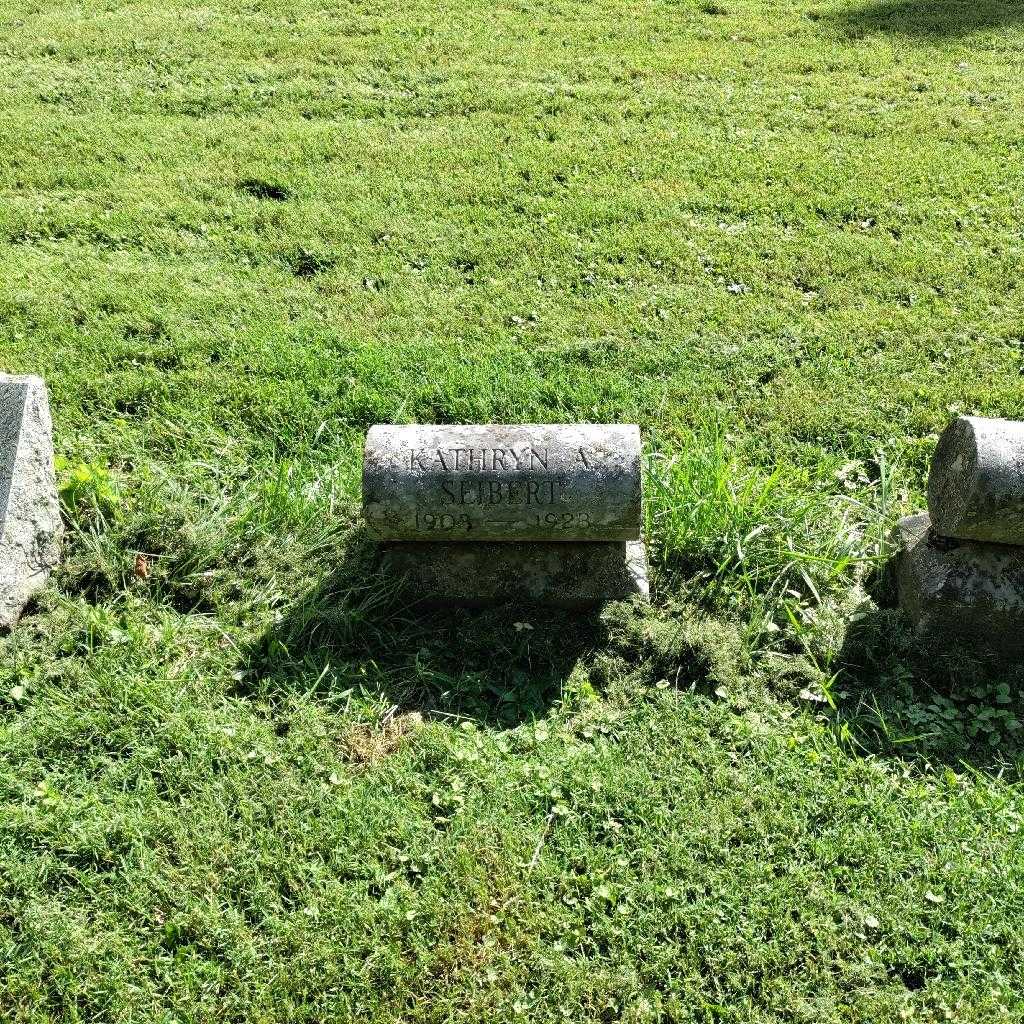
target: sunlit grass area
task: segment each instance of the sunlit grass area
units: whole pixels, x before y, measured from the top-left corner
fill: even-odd
[[[0,650],[0,1010],[6,1021],[692,1021],[697,1022],[1016,1021],[1024,1017],[1024,858],[1020,842],[1021,672],[918,646],[893,609],[885,565],[892,523],[923,504],[923,477],[936,434],[954,411],[1024,417],[1023,5],[932,0],[548,4],[84,3],[0,3],[0,369],[43,374],[50,386],[68,537],[64,567]],[[380,578],[359,522],[361,442],[369,424],[384,422],[636,421],[644,432],[652,606],[617,604],[580,617],[529,607],[426,613]]]

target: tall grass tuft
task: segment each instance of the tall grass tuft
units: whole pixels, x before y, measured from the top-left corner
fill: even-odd
[[[820,604],[824,594],[849,585],[885,553],[891,497],[890,467],[880,458],[873,482],[865,478],[853,493],[825,486],[797,468],[778,466],[771,471],[741,463],[721,428],[714,427],[692,434],[674,451],[655,451],[648,456],[646,470],[646,527],[654,561],[663,571],[663,577],[691,588],[695,586],[714,603],[755,605],[770,612],[787,597]]]

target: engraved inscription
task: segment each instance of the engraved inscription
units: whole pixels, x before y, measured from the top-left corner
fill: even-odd
[[[555,530],[576,527],[585,528],[591,526],[591,516],[585,512],[567,512],[561,513],[547,512],[543,516],[539,514],[534,517],[534,524],[539,527],[543,526]]]
[[[551,521],[542,520],[538,514],[523,514],[539,507],[564,506],[566,499],[566,481],[559,478],[534,478],[503,480],[453,476],[439,479],[441,504],[451,507],[451,513],[436,513],[416,512],[416,525],[431,530],[458,530],[469,532],[481,524],[510,527],[531,524],[566,528],[570,525],[589,525],[589,515],[578,519],[574,513],[550,513]]]
[[[528,478],[524,480],[483,480],[451,477],[440,479],[440,486],[443,504],[460,505],[551,505],[565,500],[565,480]]]
[[[485,448],[411,449],[409,453],[408,468],[414,471],[474,472],[531,471],[549,468],[549,449],[529,446],[520,450],[509,448]]]
[[[640,435],[635,425],[599,424],[528,424],[376,425],[368,431],[364,458],[363,491],[367,522],[373,535],[381,540],[486,541],[570,540],[613,541],[634,539],[640,532]]]
[[[437,478],[439,504],[450,508],[451,512],[431,512],[416,510],[414,516],[417,530],[470,533],[476,527],[487,526],[512,529],[528,525],[556,530],[590,526],[589,514],[564,511],[536,514],[532,509],[565,505],[567,501],[567,477],[536,475],[550,468],[550,450],[546,447],[527,446],[522,448],[472,447],[412,449],[408,452],[408,469],[426,474],[444,473]],[[585,450],[579,449],[580,457],[586,462]],[[501,473],[509,474],[509,478],[501,479]],[[484,510],[500,509],[500,514]],[[532,473],[527,477],[514,474]]]
[[[430,531],[442,531],[449,532],[457,530],[468,532],[472,530],[473,526],[472,520],[468,514],[453,515],[445,513],[441,514],[416,511],[415,516],[415,524],[417,529],[424,529]]]
[[[456,514],[427,512],[416,510],[414,520],[416,528],[429,531],[452,532],[470,532],[479,525],[510,527],[520,527],[528,525],[553,531],[566,530],[577,528],[585,529],[591,525],[591,516],[585,512],[552,512],[522,516],[518,518],[500,517],[490,515],[475,523],[471,514],[465,513]]]

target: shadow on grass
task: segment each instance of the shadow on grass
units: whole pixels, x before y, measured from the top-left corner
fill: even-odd
[[[467,717],[494,728],[506,728],[545,715],[562,694],[580,658],[606,644],[605,629],[597,612],[582,614],[521,605],[484,609],[432,609],[381,577],[376,545],[361,530],[354,535],[339,566],[271,628],[248,655],[246,689],[256,689],[271,696],[290,691],[318,691],[329,697],[356,687],[366,696],[382,700],[401,711],[417,711],[427,716]]]
[[[850,8],[836,15],[839,23],[856,32],[883,32],[914,37],[935,38],[965,35],[978,31],[1010,26],[1024,22],[1024,2],[1020,0],[910,0],[874,0],[869,3]]]
[[[643,686],[663,678],[712,693],[743,675],[743,646],[736,629],[687,605],[656,611],[622,602],[585,614],[517,604],[487,609],[431,609],[382,578],[376,545],[360,530],[349,539],[336,567],[287,611],[245,655],[240,691],[274,700],[292,694],[314,694],[326,702],[347,702],[353,695],[396,712],[418,712],[427,717],[469,718],[490,729],[505,729],[547,715],[561,700],[603,687],[610,659]],[[832,727],[853,752],[1024,778],[1024,667],[1003,669],[958,651],[942,653],[918,640],[891,603],[891,591],[881,574],[870,586],[874,600],[848,627],[844,644],[834,664],[836,709],[830,713]]]
[[[883,575],[874,581],[875,597],[882,603],[857,616],[849,626],[839,660],[835,691],[844,695],[831,716],[838,731],[864,752],[947,765],[957,771],[966,768],[1018,778],[1024,776],[1024,669],[999,664],[975,651],[921,641],[893,602],[891,581]]]

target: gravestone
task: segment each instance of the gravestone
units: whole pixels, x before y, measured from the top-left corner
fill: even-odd
[[[635,541],[640,535],[641,495],[641,444],[637,426],[587,425],[458,426],[374,426],[367,432],[363,477],[364,510],[371,534],[382,540],[573,541]]]
[[[932,525],[939,534],[960,539],[1024,546],[1024,423],[1009,420],[962,416],[953,421],[941,436],[931,463],[928,485],[928,502]]]
[[[368,432],[364,456],[363,487],[364,513],[369,533],[381,542],[383,569],[428,602],[474,604],[527,600],[564,608],[583,607],[635,595],[648,596],[646,559],[641,537],[642,493],[640,429],[631,425],[527,425],[411,426],[377,425]]]
[[[9,628],[15,624],[28,601],[44,586],[52,569],[59,561],[62,526],[54,476],[52,430],[46,389],[43,381],[37,377],[0,375],[0,627]]]
[[[1024,656],[1024,422],[960,416],[941,435],[931,462],[927,492],[929,513],[902,518],[896,529],[896,580],[900,605],[920,635],[941,647],[959,647],[1007,661]]]

